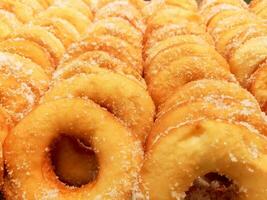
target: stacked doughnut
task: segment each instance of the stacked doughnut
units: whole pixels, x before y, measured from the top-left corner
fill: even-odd
[[[155,1],[147,9],[147,28],[145,36],[145,49],[144,53],[145,63],[144,75],[151,95],[157,107],[157,117],[152,129],[146,141],[145,152],[145,159],[141,173],[143,199],[191,199],[247,199],[262,200],[266,198],[266,185],[263,177],[267,177],[266,138],[262,135],[267,133],[265,115],[263,115],[257,102],[251,94],[236,83],[227,63],[214,48],[212,40],[205,31],[205,23],[195,11],[195,2],[167,0],[163,1]]]
[[[267,98],[265,94],[267,87],[265,83],[266,71],[267,45],[266,41],[267,31],[266,27],[262,18],[249,11],[246,4],[242,1],[236,0],[232,1],[222,0],[214,0],[210,1],[203,1],[201,8],[201,12],[205,19],[208,31],[214,38],[217,50],[226,58],[230,65],[231,71],[234,74],[241,85],[251,91],[258,101],[263,111],[266,112],[266,106]],[[264,5],[264,1],[254,1],[251,5],[251,9],[258,13],[257,9],[261,10],[260,7]]]
[[[59,3],[56,1],[48,8],[46,1],[28,0],[0,0],[1,35],[0,38],[0,71],[1,75],[0,82],[0,90],[1,118],[2,122],[1,129],[1,145],[8,131],[11,129],[38,104],[45,91],[47,91],[52,74],[65,50],[69,43],[76,41],[81,37],[82,31],[78,33],[78,28],[83,18],[84,19],[83,28],[83,33],[91,22],[88,15],[90,9],[85,3],[76,1],[76,7],[73,12],[69,17],[64,10],[68,9],[72,2]],[[79,10],[80,6],[84,11],[84,15]],[[1,175],[3,170],[3,164],[1,161]],[[74,17],[75,11],[79,17]]]
[[[49,89],[43,97],[40,104],[19,123],[6,138],[4,146],[4,154],[6,161],[7,175],[5,179],[4,192],[7,199],[111,199],[122,200],[131,198],[138,187],[138,177],[141,165],[143,150],[142,145],[151,129],[154,117],[154,104],[147,91],[146,84],[142,77],[143,70],[142,45],[145,28],[142,13],[143,2],[136,0],[123,1],[101,0],[93,4],[94,22],[86,28],[87,24],[91,22],[91,16],[87,8],[73,1],[69,1],[73,8],[62,8],[62,1],[57,1],[45,11],[37,15],[30,25],[27,33],[23,34],[24,40],[37,27],[54,35],[58,43],[54,43],[51,59],[55,61],[55,65],[49,74],[56,69],[52,76],[52,82]],[[84,149],[93,156],[88,158],[77,154],[76,149]],[[55,144],[59,139],[63,139],[56,151],[56,157],[51,158]],[[71,43],[77,39],[70,34],[65,38],[62,34],[66,33],[76,33],[78,42]],[[90,15],[81,18],[83,11]],[[76,140],[73,147],[70,138]],[[67,47],[66,53],[62,57],[62,54]],[[93,162],[88,164],[85,160]],[[56,162],[57,166],[52,165]]]
[[[251,84],[250,88],[249,88],[252,93],[257,99],[261,106],[263,111],[267,114],[267,98],[266,94],[267,88],[265,81],[267,74],[266,65],[266,61],[263,61],[260,66],[254,73],[251,77]],[[267,1],[262,0],[258,1],[255,0],[250,2],[250,10],[256,14],[258,16],[262,18],[265,24],[264,26],[266,27],[266,23],[267,17],[266,12],[267,14]],[[263,55],[267,56],[266,52],[263,52]],[[266,30],[264,36],[267,36]],[[265,46],[266,48],[266,43]]]

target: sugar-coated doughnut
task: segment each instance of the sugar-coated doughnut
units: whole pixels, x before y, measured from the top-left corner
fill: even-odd
[[[6,109],[7,113],[11,115],[12,118],[16,123],[22,119],[27,113],[31,111],[34,106],[38,103],[40,98],[43,94],[48,88],[48,83],[50,79],[42,68],[38,65],[34,63],[30,60],[20,56],[13,54],[2,52],[0,54],[0,59],[1,89],[1,105]]]
[[[155,108],[152,100],[145,89],[137,82],[133,81],[122,75],[103,69],[98,69],[98,73],[79,74],[72,77],[55,83],[45,95],[43,101],[46,102],[55,99],[68,98],[66,97],[75,98],[88,98],[106,109],[117,117],[127,126],[131,129],[132,133],[144,143],[146,137],[150,131],[152,126]]]
[[[201,120],[196,122],[181,124],[167,130],[160,140],[148,149],[141,173],[144,196],[148,199],[186,199],[190,188],[193,184],[194,180],[209,173],[217,173],[225,176],[232,181],[236,186],[236,190],[234,190],[232,198],[238,198],[246,200],[254,199],[255,200],[265,200],[267,188],[266,190],[265,178],[267,175],[266,139],[244,126],[240,125],[236,125],[226,122],[218,122],[214,120]]]
[[[72,60],[85,53],[96,50],[108,52],[110,54],[122,60],[128,64],[128,65],[133,67],[140,74],[142,74],[143,68],[142,60],[142,56],[138,50],[137,50],[131,45],[125,41],[117,37],[116,37],[109,35],[101,35],[99,36],[92,36],[94,37],[89,36],[82,40],[78,42],[71,45],[67,52],[63,57],[61,61],[61,64],[67,63]]]
[[[130,3],[126,1],[115,1],[108,4],[107,4],[97,11],[95,17],[95,21],[106,18],[111,17],[119,17],[124,19],[128,21],[134,27],[139,31],[142,33],[144,33],[146,28],[141,11],[139,10]]]
[[[8,136],[5,142],[4,149],[4,154],[6,161],[7,172],[8,174],[6,180],[9,191],[6,193],[7,199],[21,199],[25,198],[29,200],[38,199],[56,199],[60,200],[77,199],[112,199],[123,200],[130,197],[132,188],[136,185],[137,176],[139,172],[142,155],[141,146],[134,138],[130,132],[113,116],[89,100],[75,99],[62,99],[43,104],[38,107],[19,123]],[[53,143],[61,134],[78,138],[91,145],[96,155],[99,165],[99,170],[96,179],[80,188],[71,188],[66,186],[58,180],[53,170],[49,156],[52,142]]]

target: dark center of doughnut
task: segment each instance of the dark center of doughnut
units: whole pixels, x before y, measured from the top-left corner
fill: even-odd
[[[232,180],[229,180],[226,176],[220,175],[217,173],[209,173],[205,175],[205,176],[197,178],[193,183],[193,184],[186,193],[186,195],[185,200],[234,200],[238,199],[238,194],[239,190],[237,186],[237,185],[234,184]]]
[[[0,193],[0,200],[5,200],[4,194],[1,192]]]
[[[51,160],[55,173],[60,181],[69,186],[80,187],[89,183],[94,182],[97,178],[99,170],[99,165],[97,157],[95,152],[91,146],[76,138],[64,135],[59,137],[61,138],[56,139],[52,145],[51,150]]]

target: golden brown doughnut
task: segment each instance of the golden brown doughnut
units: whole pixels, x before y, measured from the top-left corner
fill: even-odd
[[[48,88],[49,79],[43,69],[38,65],[32,62],[28,59],[22,57],[15,54],[0,52],[0,64],[1,68],[0,71],[1,77],[0,81],[1,88],[0,86],[1,99],[0,97],[1,104],[6,110],[7,113],[10,114],[15,123],[21,120],[25,115],[31,111],[34,106],[38,103],[40,98],[43,94]]]
[[[142,33],[144,33],[146,28],[144,22],[142,15],[143,14],[130,3],[126,1],[114,1],[102,7],[101,9],[97,10],[95,17],[95,21],[106,18],[111,17],[119,17],[124,19],[128,21],[134,27],[139,31]]]
[[[147,199],[182,199],[187,198],[189,188],[191,187],[195,179],[210,172],[224,175],[235,183],[237,187],[236,191],[237,193],[235,197],[246,200],[264,200],[266,196],[266,192],[265,179],[267,172],[266,166],[267,162],[266,151],[266,138],[259,136],[257,130],[256,132],[241,125],[234,125],[225,121],[220,122],[213,120],[202,120],[194,122],[182,124],[175,127],[171,128],[149,149],[141,172],[144,195]]]
[[[142,153],[140,144],[135,140],[130,132],[113,116],[89,100],[75,99],[64,99],[54,101],[41,105],[32,112],[17,125],[9,135],[5,141],[4,152],[8,174],[6,178],[7,185],[11,188],[11,193],[6,193],[7,199],[11,199],[16,200],[24,198],[29,199],[56,199],[60,200],[83,199],[112,199],[123,200],[129,197],[132,189],[136,182],[141,163]],[[50,156],[51,146],[56,139],[62,135],[62,134],[80,139],[91,145],[97,158],[99,165],[99,170],[96,179],[80,188],[74,188],[68,187],[58,180],[51,165]]]
[[[97,73],[79,74],[75,75],[70,78],[55,83],[45,95],[43,101],[44,102],[50,101],[55,99],[70,98],[83,98],[92,100],[112,113],[117,117],[128,127],[129,127],[133,134],[144,143],[146,137],[150,131],[154,116],[154,105],[152,100],[145,89],[137,82],[133,81],[122,75],[112,72],[108,70],[99,68]]]
[[[61,61],[61,65],[75,59],[83,54],[88,52],[89,51],[104,51],[121,60],[125,62],[134,69],[140,74],[142,74],[143,68],[142,60],[142,56],[138,50],[137,50],[131,45],[125,41],[117,37],[116,37],[109,35],[101,35],[99,36],[87,37],[81,41],[78,42],[71,45],[67,52],[63,57]]]
[[[11,38],[20,38],[34,42],[45,48],[50,55],[53,62],[54,69],[58,63],[65,51],[65,49],[63,45],[59,39],[53,34],[47,30],[43,27],[34,25],[25,25],[18,29],[15,33],[11,35]]]

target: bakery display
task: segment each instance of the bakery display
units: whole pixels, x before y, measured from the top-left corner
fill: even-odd
[[[267,5],[265,0],[255,0],[248,4],[241,0],[155,0],[149,1],[135,0],[0,0],[0,168],[0,199],[11,200],[156,200],[265,200],[267,193],[266,179],[267,175],[267,128],[266,63],[267,49],[265,12]]]

